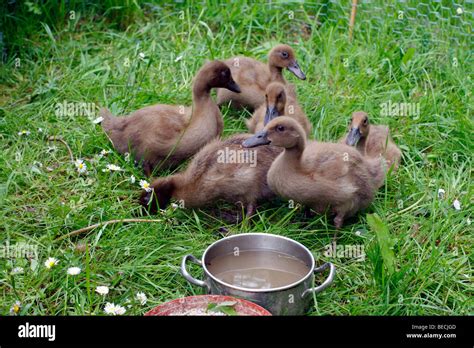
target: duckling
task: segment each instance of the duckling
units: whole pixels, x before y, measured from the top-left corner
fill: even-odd
[[[241,147],[242,142],[252,136],[251,134],[238,134],[224,140],[216,139],[205,146],[195,155],[185,170],[179,173],[163,178],[159,178],[151,183],[152,192],[143,192],[140,198],[140,204],[149,209],[150,213],[156,213],[158,207],[162,209],[167,207],[171,199],[179,201],[187,208],[199,208],[215,204],[219,199],[232,203],[240,202],[246,209],[246,215],[249,217],[253,215],[256,203],[261,200],[266,200],[275,196],[268,186],[266,176],[271,163],[283,149],[271,146],[263,146],[256,149],[245,149]]]
[[[237,108],[246,107],[253,110],[265,103],[265,90],[268,84],[273,81],[277,81],[286,84],[282,71],[285,67],[300,79],[305,80],[306,76],[302,71],[297,62],[293,49],[287,45],[278,45],[270,51],[269,56],[268,65],[254,59],[246,57],[236,57],[224,60],[230,67],[233,75],[238,84],[241,86],[242,94],[237,94],[221,89],[217,89],[217,105],[227,104],[231,100],[231,105]]]
[[[234,80],[230,69],[225,63],[216,60],[206,63],[198,72],[193,83],[193,103],[192,107],[159,104],[142,108],[125,117],[115,117],[104,107],[99,114],[103,117],[102,127],[112,141],[115,149],[121,153],[133,151],[136,161],[141,161],[146,175],[150,175],[154,168],[159,164],[164,167],[174,167],[184,160],[190,157],[211,140],[221,135],[223,128],[223,122],[219,108],[210,96],[210,90],[217,87],[229,89],[236,93],[240,93],[240,88]]]
[[[365,156],[372,157],[377,157],[381,156],[385,158],[388,169],[393,165],[393,170],[397,169],[399,165],[401,156],[401,152],[391,137],[389,127],[384,125],[370,125],[368,115],[365,111],[353,112],[348,134],[339,141],[350,146],[353,146]]]
[[[306,141],[305,133],[302,127],[293,118],[281,116],[274,119],[260,132],[245,140],[242,145],[247,148],[269,144],[285,148],[283,153],[278,156],[272,164],[267,175],[267,179],[270,189],[280,196],[305,204],[319,213],[323,213],[329,207],[335,215],[334,222],[337,229],[341,228],[345,218],[352,216],[358,211],[367,207],[373,199],[376,189],[381,186],[384,180],[384,170],[381,162],[377,159],[366,158],[353,148],[343,144]]]
[[[312,132],[312,126],[299,104],[296,97],[295,86],[291,84],[285,85],[279,82],[272,82],[267,86],[265,95],[266,103],[258,107],[251,118],[246,121],[247,127],[252,134],[262,130],[266,124],[274,118],[282,115],[286,115],[293,118],[301,124],[308,138]]]

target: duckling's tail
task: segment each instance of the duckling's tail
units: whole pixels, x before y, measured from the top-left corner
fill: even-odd
[[[156,179],[150,186],[152,190],[150,192],[144,191],[141,195],[140,199],[140,203],[144,208],[148,210],[150,214],[156,214],[159,209],[164,209],[168,206],[176,187],[175,180],[176,179],[172,176],[169,177]]]

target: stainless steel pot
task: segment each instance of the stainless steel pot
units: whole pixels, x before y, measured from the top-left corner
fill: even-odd
[[[181,266],[181,274],[191,283],[206,289],[207,293],[219,295],[227,295],[249,300],[267,309],[274,315],[303,315],[307,310],[311,302],[312,294],[317,294],[329,286],[333,281],[335,274],[335,266],[331,263],[326,263],[319,267],[315,267],[315,260],[310,251],[303,245],[291,239],[277,235],[260,233],[245,233],[224,238],[211,244],[205,251],[200,261],[191,254],[184,256]],[[254,250],[262,250],[279,252],[293,256],[304,262],[308,267],[310,271],[297,282],[279,288],[257,289],[244,288],[225,283],[214,276],[206,266],[215,257],[235,252],[237,250],[241,251]],[[186,268],[188,260],[203,267],[205,280],[199,280],[190,275]],[[323,271],[329,268],[329,274],[326,280],[319,286],[313,288],[314,273]]]

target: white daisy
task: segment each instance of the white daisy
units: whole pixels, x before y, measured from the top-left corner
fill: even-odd
[[[147,301],[147,297],[144,293],[140,292],[139,291],[136,295],[136,299],[140,302],[141,305],[145,305]]]
[[[108,302],[107,302],[104,308],[104,311],[105,313],[110,315],[110,314],[114,315],[115,313],[115,304]]]
[[[106,286],[97,286],[95,290],[98,294],[103,295],[107,295],[109,292],[109,288]]]
[[[53,257],[49,257],[45,262],[44,264],[47,269],[51,269],[53,267],[58,264],[59,260]]]
[[[119,305],[116,305],[115,308],[115,315],[121,315],[125,314],[126,310],[125,308]]]
[[[104,172],[117,171],[122,171],[124,170],[120,167],[114,164],[109,164],[105,167],[107,168],[103,170]]]
[[[460,201],[456,199],[455,201],[454,199],[453,206],[454,208],[459,211],[460,209],[461,211],[461,205]]]
[[[77,267],[70,267],[69,269],[68,267],[67,274],[70,275],[77,275],[81,273],[81,268]]]
[[[27,136],[31,134],[31,132],[27,130],[20,130],[22,131],[18,132],[18,135],[21,136]]]
[[[104,311],[106,314],[113,315],[122,315],[126,312],[125,308],[119,305],[115,305],[114,303],[107,302],[105,306]]]
[[[11,274],[11,275],[22,274],[24,273],[24,271],[23,267],[16,267],[12,269]]]
[[[101,152],[102,155],[105,156],[111,153],[111,151],[109,150],[102,149]]]
[[[463,9],[460,7],[459,6],[456,10],[456,13],[459,15],[463,14]]]
[[[19,312],[21,308],[21,302],[19,301],[17,301],[11,306],[10,310],[10,314],[13,315],[17,315]]]
[[[86,173],[87,171],[87,166],[82,159],[76,159],[75,164],[76,168],[79,174],[80,173]]]
[[[441,188],[439,188],[438,191],[438,198],[440,199],[444,199],[445,195],[445,190]]]
[[[134,175],[131,175],[130,177],[130,181],[133,185],[136,181],[136,179]]]
[[[139,55],[140,58],[144,59],[145,58],[145,54],[142,52],[140,52]]]
[[[139,184],[141,188],[145,190],[147,192],[151,192],[152,190],[151,186],[150,188],[150,183],[145,180],[140,180]]]

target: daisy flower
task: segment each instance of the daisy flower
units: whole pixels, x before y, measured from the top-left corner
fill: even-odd
[[[105,156],[109,154],[110,153],[112,152],[109,150],[102,149],[100,153],[100,155]]]
[[[77,169],[78,173],[86,173],[87,171],[87,166],[82,159],[78,159],[75,161],[75,165]]]
[[[454,208],[459,211],[460,209],[461,211],[461,205],[460,201],[456,199],[455,201],[454,199],[453,206]]]
[[[108,164],[106,167],[106,169],[103,169],[103,172],[118,171],[123,171],[123,169],[118,166],[114,164]]]
[[[438,198],[440,199],[444,199],[445,194],[445,190],[441,188],[439,188],[438,191]]]
[[[51,269],[53,267],[58,264],[59,260],[53,257],[49,257],[45,262],[44,264],[47,269]]]
[[[151,186],[150,188],[150,183],[145,180],[140,180],[139,184],[141,188],[145,190],[147,192],[151,192],[152,190]]]
[[[105,306],[104,311],[106,314],[113,315],[122,315],[126,312],[125,308],[119,305],[115,305],[114,303],[107,302]]]
[[[456,10],[456,13],[459,15],[463,14],[463,9],[460,7],[459,6]]]
[[[18,135],[21,136],[27,136],[31,134],[31,132],[27,130],[20,130],[22,131],[18,132]]]
[[[98,294],[103,295],[107,295],[109,292],[109,288],[106,286],[97,286],[95,290]]]
[[[11,275],[22,274],[24,273],[24,269],[21,267],[16,267],[12,269],[11,274]]]
[[[119,305],[116,305],[115,310],[115,315],[121,315],[125,314],[126,310],[125,308]]]
[[[136,181],[136,179],[134,175],[131,175],[130,177],[130,181],[133,185]]]
[[[70,267],[69,269],[68,267],[67,274],[70,275],[76,275],[80,274],[81,270],[81,268],[77,267]]]
[[[139,292],[136,294],[136,298],[140,303],[141,305],[145,305],[147,301],[147,297],[143,292]]]
[[[10,310],[10,314],[13,315],[17,315],[19,312],[21,308],[21,302],[19,301],[17,301],[11,306]]]

